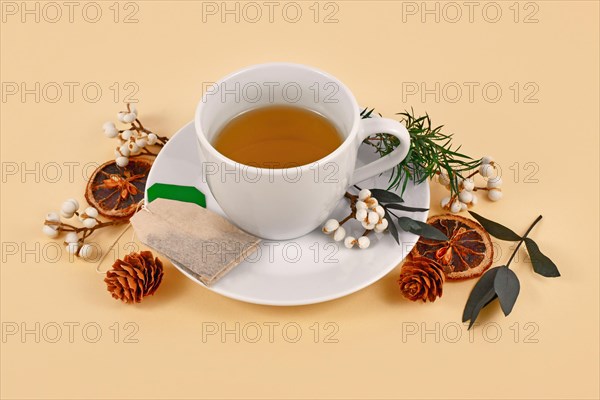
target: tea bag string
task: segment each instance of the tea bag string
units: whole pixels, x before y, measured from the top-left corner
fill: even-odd
[[[132,226],[129,221],[127,225],[116,238],[107,250],[102,256],[96,266],[96,273],[104,275],[109,270],[101,271],[100,268],[104,260],[124,234],[129,230]],[[146,212],[152,213],[146,206],[144,199],[138,203],[134,214],[137,213],[140,209]],[[133,242],[135,238],[135,230],[134,230],[131,238],[131,242]]]

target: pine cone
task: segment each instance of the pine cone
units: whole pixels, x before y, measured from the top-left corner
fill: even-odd
[[[163,266],[161,261],[157,258],[153,258],[153,254],[149,251],[143,251],[140,253],[132,253],[125,256],[124,260],[117,259],[113,265],[111,270],[107,271],[105,281],[109,292],[111,292],[113,298],[122,300],[127,303],[139,303],[144,296],[151,295],[156,291],[162,280],[163,274]]]
[[[404,297],[412,301],[422,300],[424,302],[428,300],[432,303],[438,297],[442,297],[443,284],[445,280],[445,276],[442,266],[430,259],[424,257],[409,255],[402,267],[399,280],[400,289]]]

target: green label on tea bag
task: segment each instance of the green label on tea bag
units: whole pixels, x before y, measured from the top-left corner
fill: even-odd
[[[202,207],[206,208],[206,202],[205,195],[195,187],[191,186],[183,186],[159,183],[155,183],[151,187],[147,189],[148,201],[150,203],[156,199],[161,198],[191,203],[194,203]]]

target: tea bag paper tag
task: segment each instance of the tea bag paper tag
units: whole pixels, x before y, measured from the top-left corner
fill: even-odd
[[[135,214],[130,220],[136,234],[141,242],[161,253],[175,263],[183,267],[207,286],[211,285],[257,250],[260,239],[241,230],[224,218],[196,204],[162,198],[158,198],[145,206],[146,209]]]

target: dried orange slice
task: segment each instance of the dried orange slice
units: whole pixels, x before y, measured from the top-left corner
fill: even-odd
[[[152,160],[141,158],[130,158],[128,166],[122,167],[117,166],[115,161],[109,161],[97,168],[89,179],[86,190],[85,197],[89,204],[97,209],[100,214],[107,218],[115,220],[125,220],[130,218],[135,212],[138,207],[139,202],[144,198],[146,181],[149,172],[152,165]]]
[[[493,246],[489,235],[480,224],[473,220],[450,214],[430,217],[427,223],[443,232],[450,239],[446,241],[437,241],[420,238],[412,252],[416,255],[425,257],[435,261],[442,266],[448,280],[456,280],[467,279],[479,276],[491,266],[493,257]]]

